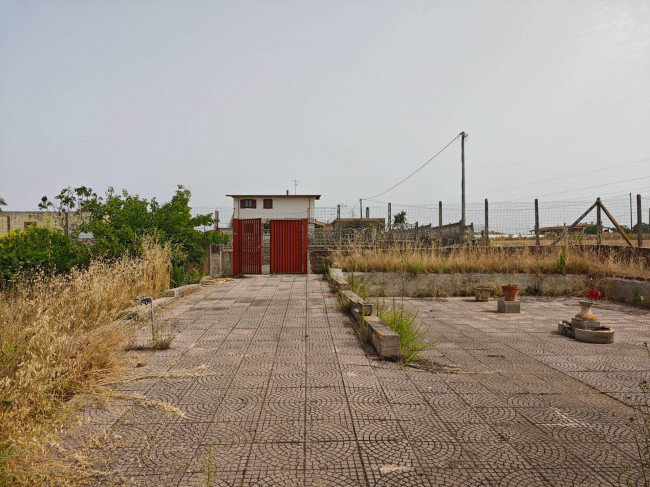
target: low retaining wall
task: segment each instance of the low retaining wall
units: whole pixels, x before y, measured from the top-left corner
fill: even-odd
[[[548,274],[543,275],[521,274],[479,274],[475,273],[461,274],[362,273],[354,272],[353,277],[356,282],[364,287],[368,296],[470,296],[474,294],[474,288],[478,286],[490,287],[495,295],[501,295],[501,285],[512,284],[520,286],[520,294],[538,294],[552,296],[586,294],[593,287],[602,292],[605,298],[613,300],[650,306],[650,281],[613,277],[608,277],[595,279],[586,275],[570,275]],[[352,273],[345,273],[349,280]]]
[[[433,274],[393,273],[355,273],[353,275],[355,281],[362,284],[365,288],[369,296],[465,296],[473,295],[475,287],[480,286],[491,287],[496,294],[501,294],[501,285],[508,284],[519,285],[521,294],[531,293],[549,295],[555,295],[574,294],[586,289],[590,283],[590,279],[583,275],[543,275],[519,274],[502,274],[498,273],[488,274]]]

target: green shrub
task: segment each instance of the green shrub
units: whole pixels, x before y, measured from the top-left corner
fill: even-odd
[[[89,262],[89,253],[87,247],[81,244],[75,243],[61,231],[43,227],[30,227],[22,231],[16,231],[0,238],[0,287],[6,286],[10,281],[15,280],[21,272],[31,272],[39,270],[49,274],[66,273],[76,266],[86,266]]]
[[[170,288],[174,288],[189,284],[199,283],[202,277],[203,277],[203,273],[197,269],[193,270],[187,271],[185,264],[173,264],[171,268],[170,277]]]

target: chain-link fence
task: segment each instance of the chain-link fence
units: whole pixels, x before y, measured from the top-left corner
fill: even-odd
[[[424,205],[381,204],[348,206],[320,207],[307,211],[281,212],[273,211],[271,219],[309,219],[309,229],[310,247],[337,247],[348,243],[380,245],[410,241],[416,241],[423,244],[434,243],[446,243],[469,238],[484,239],[486,224],[488,229],[487,235],[492,245],[536,244],[536,216],[538,220],[540,245],[549,244],[580,217],[596,200],[583,200],[544,201],[540,200],[535,211],[535,202],[488,202],[475,202],[466,204],[465,229],[461,228],[462,207],[459,203],[449,204],[443,203]],[[634,233],[629,237],[636,243],[637,211],[637,197],[602,198],[603,205],[627,233]],[[594,208],[568,236],[581,243],[596,243],[596,209]],[[233,208],[218,207],[193,208],[193,214],[204,214],[219,215],[219,229],[228,233],[232,226]],[[603,212],[602,217],[603,232],[601,241],[605,244],[626,244],[621,235],[616,231],[614,223]],[[650,234],[650,197],[641,197],[640,215],[645,233]],[[650,246],[650,235],[644,237],[644,246]],[[268,237],[268,226],[262,217],[264,228]]]

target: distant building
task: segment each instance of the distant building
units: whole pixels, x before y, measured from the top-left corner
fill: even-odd
[[[546,235],[550,233],[560,233],[566,230],[570,227],[566,225],[561,225],[563,226],[558,226],[540,227],[539,230],[540,235]],[[578,224],[570,229],[570,233],[584,233],[587,228],[594,224],[584,224]],[[534,234],[536,230],[531,230],[531,233]]]
[[[321,195],[292,195],[288,194],[278,195],[225,195],[233,198],[233,218],[241,220],[248,219],[261,218],[263,222],[274,220],[308,219],[309,226],[312,230],[316,226],[315,211],[315,200],[319,200]]]
[[[332,228],[336,230],[341,229],[356,229],[371,228],[382,232],[385,228],[385,218],[341,218],[333,221],[332,224]]]
[[[7,235],[10,231],[23,230],[29,227],[46,227],[58,229],[71,236],[78,225],[82,225],[82,218],[78,213],[47,211],[2,211],[0,214],[0,236]]]

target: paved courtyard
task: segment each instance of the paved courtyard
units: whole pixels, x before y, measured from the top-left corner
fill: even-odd
[[[630,308],[606,305],[596,310],[602,322],[616,328],[615,345],[587,345],[553,333],[559,320],[571,318],[578,310],[574,300],[525,300],[520,315],[496,314],[496,302],[479,303],[462,298],[405,300],[405,305],[417,309],[427,337],[441,340],[424,355],[438,366],[431,371],[380,361],[357,339],[346,316],[337,310],[337,302],[319,276],[258,276],[220,285],[203,287],[165,313],[179,323],[179,332],[170,351],[130,352],[140,364],[131,374],[152,376],[115,385],[115,392],[173,404],[185,417],[142,403],[114,400],[108,409],[88,407],[83,414],[96,432],[106,430],[112,446],[99,451],[94,465],[99,471],[91,485],[212,486],[459,486],[490,485],[525,486],[575,486],[625,485],[621,465],[633,473],[635,485],[644,485],[634,459],[636,448],[626,423],[632,410],[623,403],[628,395],[639,392],[638,382],[649,373],[650,362],[641,344],[649,338],[650,314]]]

